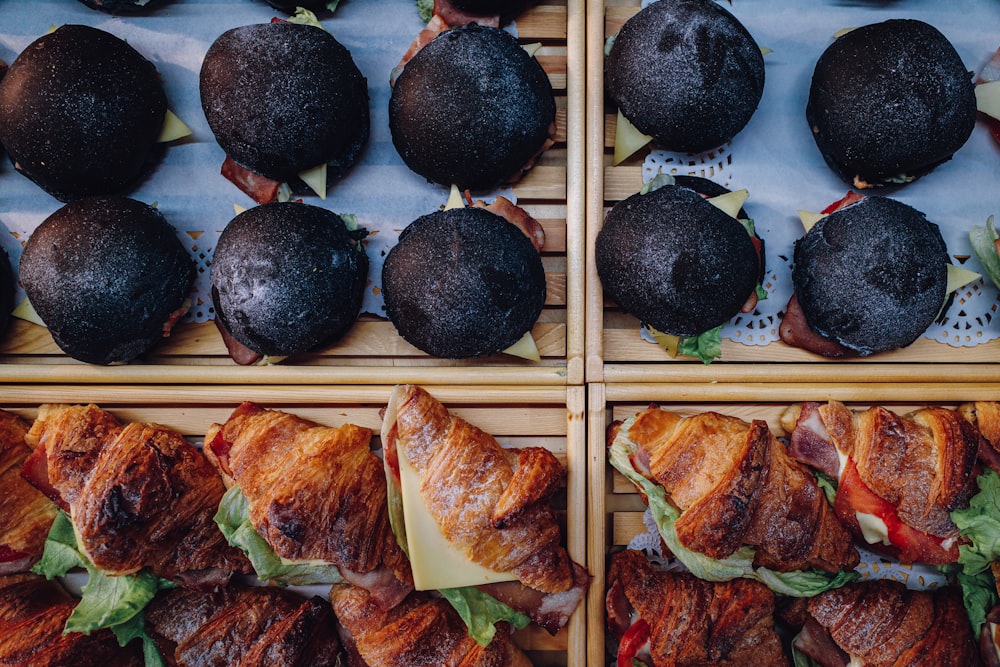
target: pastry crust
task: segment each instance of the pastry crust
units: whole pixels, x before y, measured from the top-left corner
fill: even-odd
[[[29,424],[14,413],[0,411],[0,575],[25,571],[41,557],[46,537],[57,511],[56,506],[21,477],[21,466],[31,451],[24,440],[29,428]]]

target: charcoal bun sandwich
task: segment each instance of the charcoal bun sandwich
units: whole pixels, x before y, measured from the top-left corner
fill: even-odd
[[[972,73],[966,68],[954,47],[940,31],[925,22],[909,19],[895,19],[856,28],[837,38],[821,55],[814,68],[805,115],[818,149],[834,172],[857,189],[909,183],[949,159],[969,138],[976,123],[976,103]]]
[[[462,189],[481,190],[516,181],[554,140],[556,103],[548,77],[537,60],[526,52],[512,35],[502,29],[471,24],[444,31],[414,54],[394,81],[389,104],[389,123],[393,144],[405,164],[412,170],[429,181],[447,186],[454,184]]]
[[[936,224],[929,221],[923,213],[897,200],[878,196],[861,197],[853,194],[833,206],[795,243],[792,276],[794,292],[779,329],[782,341],[829,357],[864,356],[908,346],[920,337],[942,311],[949,293],[949,257],[946,245]]]
[[[306,192],[306,186],[325,198],[328,183],[342,177],[358,158],[369,137],[370,116],[367,82],[347,49],[322,27],[281,20],[269,23],[240,26],[222,33],[207,50],[200,72],[201,103],[207,121],[219,145],[227,154],[222,173],[260,204],[275,200],[283,183],[293,192]]]
[[[368,233],[363,229],[358,229],[351,216],[341,216],[326,209],[298,202],[274,202],[243,211],[230,221],[220,236],[214,252],[210,271],[216,324],[225,341],[231,357],[239,364],[255,363],[265,357],[284,357],[309,351],[340,338],[359,316],[370,263],[361,241]]]
[[[49,216],[29,237],[19,261],[19,276],[31,305],[49,330],[56,344],[73,359],[96,364],[118,364],[128,362],[157,346],[186,311],[195,273],[193,261],[162,213],[144,203],[124,197],[94,197],[68,203]]]
[[[442,358],[470,358],[508,350],[530,333],[544,306],[546,295],[545,273],[538,248],[522,230],[503,216],[481,207],[443,209],[418,218],[405,228],[385,259],[382,275],[382,288],[387,316],[405,340],[430,355]]]
[[[635,316],[645,325],[661,333],[684,338],[695,338],[718,329],[740,312],[750,312],[756,304],[763,268],[763,247],[744,211],[727,212],[708,199],[727,193],[727,189],[704,178],[679,176],[666,179],[664,185],[618,202],[608,213],[595,242],[596,267],[604,290],[623,310]]]
[[[143,178],[158,156],[158,140],[167,115],[167,99],[156,67],[125,41],[100,29],[82,25],[64,25],[29,44],[14,61],[0,83],[0,140],[15,168],[61,202],[85,196],[120,194]]]
[[[619,123],[624,125],[623,118],[657,147],[672,151],[699,152],[715,148],[729,141],[745,127],[756,110],[763,93],[765,74],[761,50],[745,27],[715,0],[661,0],[650,4],[626,21],[615,38],[605,61],[605,86],[607,94],[620,110]]]

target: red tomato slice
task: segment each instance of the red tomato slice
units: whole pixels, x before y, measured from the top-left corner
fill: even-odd
[[[617,667],[632,667],[633,661],[636,657],[639,651],[648,643],[650,636],[650,626],[646,621],[640,618],[629,627],[620,640],[617,661]]]
[[[843,198],[831,204],[820,212],[824,215],[829,214],[863,199],[865,195],[850,190]]]
[[[870,545],[873,549],[892,555],[904,563],[924,563],[937,565],[955,562],[958,557],[958,547],[954,540],[950,547],[943,547],[943,539],[920,531],[904,523],[891,503],[876,495],[862,480],[853,461],[849,460],[839,482],[834,511],[840,519],[856,533],[860,535],[860,527],[855,512],[874,515],[886,524],[890,547],[880,544]]]

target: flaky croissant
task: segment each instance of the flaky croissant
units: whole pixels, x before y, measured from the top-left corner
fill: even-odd
[[[274,587],[255,587],[236,584],[214,591],[200,591],[178,588],[159,595],[145,610],[146,628],[167,664],[182,667],[199,667],[203,665],[238,665],[242,667],[341,667],[341,649],[331,605],[319,597],[305,598],[285,589]]]
[[[754,565],[780,571],[802,570],[811,567],[833,572],[854,567],[860,559],[847,530],[839,523],[810,470],[790,457],[763,421],[746,422],[738,418],[710,411],[686,417],[654,405],[621,424],[613,426],[609,433],[609,446],[621,437],[637,449],[630,462],[640,474],[664,487],[671,503],[681,511],[674,528],[681,543],[691,550],[719,559],[729,557],[745,544],[755,548]]]
[[[336,566],[345,579],[373,591],[385,606],[392,606],[412,589],[412,577],[406,556],[395,540],[388,518],[386,482],[381,460],[370,450],[371,430],[348,423],[336,428],[321,425],[285,412],[265,409],[249,402],[238,407],[224,424],[213,425],[206,435],[206,456],[221,471],[228,486],[238,485],[248,502],[251,524],[278,555],[289,560],[319,560]]]
[[[960,593],[954,587],[944,587],[933,591],[909,590],[900,582],[882,579],[850,583],[841,588],[825,591],[808,602],[808,618],[793,646],[823,666],[843,667],[856,664],[898,667],[917,665],[933,665],[937,667],[971,667],[979,664],[978,653]]]
[[[975,490],[975,471],[982,437],[977,429],[957,411],[935,406],[921,408],[902,416],[880,405],[856,411],[836,401],[825,403],[805,403],[792,406],[782,417],[782,425],[790,435],[789,452],[799,460],[819,470],[839,482],[835,507],[838,516],[860,540],[865,539],[873,549],[907,562],[938,564],[953,562],[958,558],[959,532],[949,512],[966,505]],[[884,526],[885,535],[866,534],[859,517],[876,517]]]
[[[248,572],[248,563],[239,551],[228,546],[213,519],[225,489],[221,479],[201,453],[178,432],[156,424],[119,424],[112,415],[95,406],[42,405],[26,439],[35,450],[24,467],[24,475],[69,512],[81,549],[98,569],[117,574],[131,574],[146,568],[161,577],[190,585],[216,585],[226,583],[234,572]]]
[[[626,550],[612,555],[609,572],[606,605],[609,631],[620,642],[618,664],[636,664],[629,661],[634,658],[644,663],[648,659],[653,667],[691,667],[761,665],[776,667],[789,664],[774,626],[775,596],[764,584],[742,578],[724,582],[707,582],[687,573],[675,573],[655,570],[641,551]],[[648,641],[648,657],[638,650]]]
[[[566,471],[552,453],[543,448],[504,449],[490,434],[456,416],[424,389],[411,385],[399,385],[393,391],[383,416],[382,441],[387,472],[398,486],[400,475],[398,455],[400,451],[420,477],[420,496],[444,537],[470,560],[496,572],[512,573],[517,581],[486,584],[479,588],[528,616],[553,634],[564,625],[584,596],[591,577],[584,567],[572,561],[561,543],[561,532],[549,501],[554,491],[564,484]]]
[[[530,665],[528,658],[510,641],[510,626],[505,623],[499,624],[493,640],[486,646],[480,646],[469,634],[463,621],[446,600],[415,591],[392,610],[383,610],[365,590],[348,585],[333,585],[329,598],[342,629],[342,636],[347,653],[354,657],[353,666],[358,658],[371,667],[409,667],[413,665],[431,665],[443,667],[524,667]]]
[[[111,631],[106,628],[86,635],[76,632],[64,633],[64,625],[77,603],[59,584],[27,573],[0,577],[0,666],[58,667],[69,665],[76,667],[138,667],[142,665],[141,652],[134,642],[122,649]]]
[[[0,410],[0,575],[26,571],[41,557],[46,536],[57,512],[56,506],[21,476],[21,466],[31,451],[24,440],[29,428],[28,423],[15,414]]]

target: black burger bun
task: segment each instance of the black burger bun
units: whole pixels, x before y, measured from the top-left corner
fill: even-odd
[[[856,28],[836,39],[823,53],[815,65],[805,114],[817,146],[829,166],[846,182],[859,189],[893,184],[900,185],[922,176],[949,158],[966,143],[976,124],[976,105],[973,77],[948,39],[934,27],[918,20],[896,19]]]
[[[83,4],[90,8],[106,12],[112,14],[144,12],[155,8],[157,5],[162,4],[162,0],[78,0]]]
[[[121,197],[86,198],[66,204],[43,221],[29,237],[19,263],[19,277],[30,302],[60,348],[72,358],[94,364],[114,364],[129,362],[161,342],[174,322],[183,315],[195,275],[194,264],[169,223],[157,209],[135,200]]]
[[[16,169],[59,200],[68,201],[79,197],[122,193],[138,182],[158,156],[157,142],[167,111],[166,97],[156,67],[122,39],[107,32],[85,25],[64,25],[29,44],[14,61],[0,83],[0,140]]]
[[[439,211],[420,217],[405,228],[385,259],[382,275],[382,288],[387,316],[406,341],[432,356],[443,358],[470,358],[503,351],[521,339],[535,324],[544,306],[546,294],[545,275],[540,255],[531,241],[522,231],[502,217],[480,208],[469,207]]]
[[[16,281],[11,263],[9,257],[6,252],[0,249],[0,337],[6,332],[10,322],[10,318],[14,307],[14,301],[16,289]]]
[[[622,309],[660,332],[678,336],[696,336],[727,322],[738,313],[756,288],[760,277],[761,259],[752,239],[743,224],[706,200],[698,188],[711,197],[726,189],[709,181],[713,187],[681,177],[676,184],[664,186],[644,194],[635,194],[617,203],[609,212],[595,242],[596,267],[604,290]]]
[[[712,0],[658,0],[639,11],[622,26],[605,61],[605,86],[607,94],[627,119],[641,132],[652,137],[655,146],[672,151],[701,152],[724,145],[745,127],[756,110],[763,93],[765,76],[763,58],[759,47],[745,27],[718,3]]]
[[[916,340],[932,323],[945,303],[949,257],[945,243],[937,226],[927,220],[924,214],[901,202],[885,197],[870,196],[821,218],[795,245],[792,277],[796,296],[810,329],[863,356],[907,346]]]
[[[546,146],[554,127],[556,106],[553,92],[545,71],[519,44],[515,38],[504,30],[471,24],[443,32],[414,55],[394,82],[389,103],[389,123],[393,144],[404,162],[410,169],[432,182],[448,186],[454,184],[462,189],[482,190],[515,180]]]
[[[299,184],[298,173],[328,164],[328,183],[342,176],[358,158],[369,137],[370,119],[367,82],[347,49],[323,28],[282,21],[236,27],[221,34],[207,50],[200,72],[201,103],[207,121],[219,145],[236,163],[258,174],[278,181]]]
[[[233,218],[222,232],[212,258],[210,273],[216,321],[238,342],[261,355],[288,356],[308,351],[339,338],[350,328],[359,315],[368,274],[368,258],[360,241],[367,233],[363,230],[350,230],[341,216],[324,208],[296,202],[276,203],[252,207]]]

